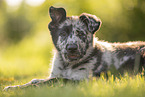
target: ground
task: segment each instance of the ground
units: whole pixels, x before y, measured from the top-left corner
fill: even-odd
[[[113,75],[110,75],[109,79],[107,80],[103,75],[99,78],[96,80],[94,77],[90,82],[86,81],[82,82],[78,84],[67,84],[65,85],[61,82],[57,84],[54,86],[48,87],[50,86],[35,87],[31,87],[23,89],[20,89],[8,91],[2,91],[3,87],[8,85],[21,84],[27,81],[25,78],[21,78],[18,80],[10,79],[6,81],[6,79],[1,79],[0,90],[0,97],[145,97],[145,81],[141,74],[136,75],[131,77],[126,73],[123,77],[116,77],[115,80]]]

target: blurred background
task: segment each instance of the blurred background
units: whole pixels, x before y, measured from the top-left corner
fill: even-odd
[[[96,15],[102,20],[102,26],[99,32],[96,33],[96,36],[101,40],[112,42],[114,42],[139,41],[137,40],[144,41],[145,39],[145,0],[0,0],[0,82],[7,78],[17,79],[22,78],[26,78],[29,76],[40,76],[45,77],[49,75],[50,69],[49,70],[51,59],[52,61],[52,56],[54,52],[54,48],[49,31],[47,27],[49,22],[51,21],[48,13],[48,9],[50,6],[63,7],[67,10],[67,16],[75,15],[79,15],[84,12]]]

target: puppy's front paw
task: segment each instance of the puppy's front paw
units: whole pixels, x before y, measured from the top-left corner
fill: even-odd
[[[17,89],[19,88],[18,84],[17,86],[8,86],[3,89],[3,91],[5,91]]]

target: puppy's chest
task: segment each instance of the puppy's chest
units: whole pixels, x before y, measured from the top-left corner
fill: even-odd
[[[92,71],[94,68],[97,62],[98,61],[94,58],[93,58],[86,63],[79,64],[79,65],[74,68],[72,67],[74,66],[70,66],[69,68],[69,66],[65,68],[64,67],[61,71],[61,76],[60,74],[61,77],[75,80],[80,80],[87,79],[91,76],[92,76],[93,71]]]

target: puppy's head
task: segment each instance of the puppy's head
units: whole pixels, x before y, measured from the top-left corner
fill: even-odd
[[[69,63],[72,62],[79,62],[85,55],[86,57],[87,51],[88,53],[89,48],[93,46],[93,37],[96,31],[100,28],[101,24],[101,20],[96,17],[95,15],[91,15],[86,13],[81,14],[80,16],[76,16],[68,17],[66,16],[66,12],[64,8],[60,8],[50,7],[49,10],[50,16],[52,20],[49,24],[48,27],[51,33],[53,42],[56,48],[61,54],[64,61]]]

